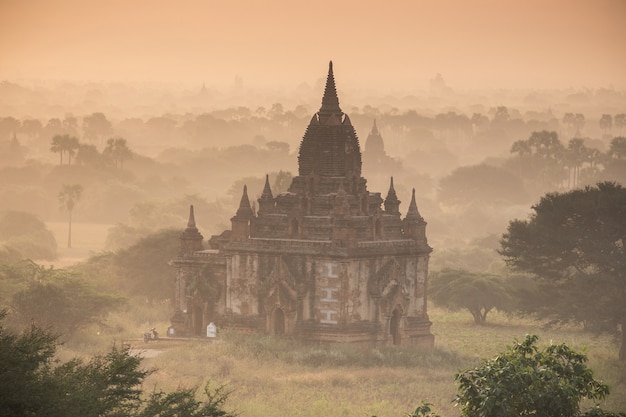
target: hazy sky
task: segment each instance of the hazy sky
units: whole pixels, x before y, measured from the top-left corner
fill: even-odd
[[[294,86],[301,82],[312,84],[325,75],[328,61],[333,59],[339,87],[370,87],[385,91],[405,87],[410,90],[426,89],[430,78],[440,72],[450,86],[460,89],[515,87],[527,88],[606,87],[626,88],[626,0],[389,0],[376,2],[364,0],[307,1],[277,0],[0,0],[0,80],[17,81],[27,79],[172,82],[220,87],[231,85],[236,75],[241,76],[245,85]]]

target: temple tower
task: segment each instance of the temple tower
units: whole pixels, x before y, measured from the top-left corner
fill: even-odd
[[[186,253],[171,262],[181,271],[196,271],[193,279],[187,278],[187,282],[201,282],[213,291],[202,300],[197,294],[188,298],[194,312],[188,317],[189,327],[198,322],[195,317],[211,317],[218,326],[276,334],[290,334],[309,341],[430,346],[434,343],[426,307],[427,276],[429,255],[432,250],[426,241],[425,222],[417,210],[416,195],[414,190],[406,217],[402,220],[399,199],[391,176],[385,200],[379,192],[370,192],[362,172],[361,150],[358,137],[349,117],[340,108],[332,62],[330,62],[320,109],[312,116],[302,138],[298,152],[298,172],[286,192],[273,195],[267,174],[263,191],[258,200],[258,213],[252,210],[245,185],[238,210],[231,220],[231,229],[210,238],[211,250]]]

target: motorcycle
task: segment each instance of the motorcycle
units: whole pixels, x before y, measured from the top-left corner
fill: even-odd
[[[155,328],[151,328],[150,331],[143,334],[144,343],[147,343],[151,341],[158,340],[159,338],[158,332],[157,332]]]

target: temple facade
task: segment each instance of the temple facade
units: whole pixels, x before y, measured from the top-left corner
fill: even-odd
[[[427,284],[430,249],[425,234],[426,223],[418,211],[414,189],[406,214],[402,215],[392,176],[385,199],[380,192],[369,192],[361,172],[362,164],[359,140],[348,116],[340,108],[331,61],[320,110],[313,115],[301,141],[298,156],[298,175],[294,177],[288,191],[274,196],[267,178],[255,211],[244,187],[239,207],[231,220],[231,229],[209,239],[207,250],[195,223],[195,214],[191,206],[187,227],[181,236],[181,254],[171,261],[176,270],[175,310],[170,331],[174,335],[204,335],[209,324],[246,331],[293,335],[304,340],[319,342],[345,342],[408,345],[431,347],[434,343],[427,311]]]

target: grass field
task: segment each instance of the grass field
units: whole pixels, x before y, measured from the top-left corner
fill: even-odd
[[[541,345],[564,343],[588,354],[595,377],[611,385],[612,393],[601,407],[615,411],[626,411],[626,364],[617,361],[618,345],[610,336],[595,337],[576,328],[546,329],[532,321],[519,319],[496,313],[491,315],[487,325],[476,326],[468,313],[452,313],[432,307],[431,318],[436,339],[436,348],[432,351],[418,351],[406,348],[385,348],[371,349],[340,345],[324,348],[302,344],[292,339],[237,334],[224,331],[214,343],[203,339],[184,342],[165,341],[146,344],[135,339],[134,348],[156,350],[160,354],[143,360],[146,366],[155,368],[156,372],[147,380],[147,392],[154,388],[172,390],[182,387],[202,387],[207,383],[214,387],[224,384],[231,393],[226,407],[248,417],[309,416],[399,417],[413,410],[424,400],[433,404],[433,409],[443,417],[459,416],[460,412],[453,402],[457,389],[453,376],[460,370],[475,366],[483,359],[492,357],[509,345],[531,333],[539,335]],[[139,334],[137,329],[131,336],[136,338]]]

